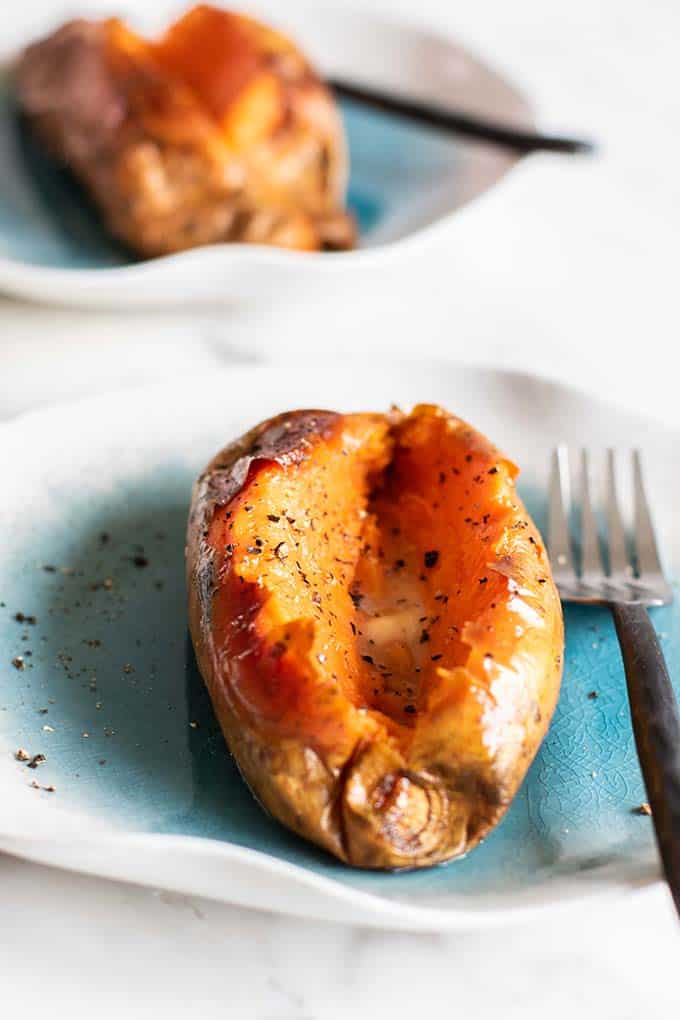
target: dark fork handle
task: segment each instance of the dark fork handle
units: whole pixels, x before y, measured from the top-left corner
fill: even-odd
[[[624,663],[634,735],[665,875],[680,916],[680,714],[662,651],[653,624],[645,607],[638,604],[613,604],[611,607]]]
[[[509,148],[525,154],[538,151],[548,151],[567,154],[590,154],[596,149],[590,140],[541,134],[528,128],[522,128],[500,123],[486,117],[444,108],[438,105],[399,95],[338,78],[330,78],[326,83],[338,96],[446,133],[452,133]]]

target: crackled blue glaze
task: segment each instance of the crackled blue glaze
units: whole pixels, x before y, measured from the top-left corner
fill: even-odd
[[[136,263],[135,256],[108,237],[86,195],[70,174],[44,155],[18,116],[9,83],[0,79],[0,256],[19,262],[53,268],[99,269]],[[413,196],[427,196],[442,178],[448,182],[448,191],[453,194],[458,143],[347,102],[342,108],[349,143],[352,172],[347,200],[359,223],[363,243],[370,244],[372,233],[413,204]]]
[[[555,875],[596,868],[616,858],[632,858],[652,847],[651,821],[632,812],[645,798],[634,749],[619,653],[611,621],[605,609],[566,608],[567,648],[563,690],[553,725],[520,792],[503,822],[469,858],[443,867],[410,874],[390,875],[350,871],[267,818],[243,783],[227,751],[196,668],[187,638],[183,570],[184,528],[192,477],[186,466],[165,463],[146,476],[144,486],[121,480],[103,493],[91,490],[86,500],[65,485],[44,496],[60,507],[56,528],[26,528],[18,536],[3,568],[0,588],[0,659],[1,663],[0,740],[4,746],[44,752],[49,759],[37,774],[42,783],[55,783],[60,805],[103,812],[133,829],[207,836],[261,850],[357,887],[390,896],[427,898],[445,890],[476,895],[546,881]],[[653,613],[673,674],[680,677],[680,630],[677,605]],[[35,624],[15,620],[16,613],[36,616]],[[24,655],[23,671],[9,664],[16,655]],[[17,765],[18,783],[33,777]],[[540,519],[542,506],[532,497],[529,504]]]

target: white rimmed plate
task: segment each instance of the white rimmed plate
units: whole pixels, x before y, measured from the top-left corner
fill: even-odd
[[[680,558],[680,532],[675,511],[680,485],[672,471],[678,436],[660,425],[563,387],[531,377],[433,362],[385,365],[363,361],[341,365],[306,361],[283,374],[280,366],[242,366],[195,381],[126,391],[24,416],[0,428],[0,468],[7,484],[0,508],[0,659],[3,679],[0,697],[0,848],[42,862],[306,916],[422,930],[481,927],[657,882],[658,870],[650,820],[633,811],[645,798],[634,749],[617,644],[607,611],[568,607],[565,680],[556,719],[524,785],[501,825],[465,860],[413,874],[362,873],[344,867],[271,821],[254,802],[228,756],[187,645],[183,577],[184,526],[192,479],[211,454],[229,439],[275,411],[300,406],[377,409],[425,400],[439,401],[474,422],[523,465],[522,492],[541,522],[548,451],[557,440],[587,444],[592,448],[643,446],[663,544],[672,565]],[[680,673],[680,631],[676,606],[654,612],[672,672]],[[13,759],[18,746],[48,757],[34,772]],[[11,665],[21,654],[25,669]],[[35,790],[32,781],[56,791]]]
[[[445,137],[352,104],[342,105],[350,145],[351,171],[348,200],[362,227],[360,249],[347,253],[299,253],[245,245],[213,245],[170,256],[139,261],[108,239],[74,182],[39,151],[17,116],[9,74],[0,77],[0,290],[25,298],[80,305],[167,304],[204,299],[231,300],[264,296],[271,301],[279,291],[297,287],[333,287],[340,275],[389,269],[396,259],[414,257],[448,224],[455,210],[492,187],[517,161],[515,154],[497,147]],[[447,38],[370,14],[322,9],[299,0],[292,0],[283,8],[272,0],[238,5],[278,25],[295,37],[323,71],[521,125],[531,124],[529,106],[513,85]],[[7,61],[25,44],[73,15],[72,4],[37,3],[14,11],[10,34],[2,40]],[[156,31],[177,14],[177,3],[163,1],[116,11],[144,30]],[[104,0],[92,0],[81,8],[86,15],[109,15],[112,7]]]

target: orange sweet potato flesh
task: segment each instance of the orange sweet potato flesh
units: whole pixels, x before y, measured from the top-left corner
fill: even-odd
[[[434,405],[419,405],[409,414],[348,414],[299,410],[266,421],[216,456],[196,484],[189,523],[187,557],[190,626],[199,665],[229,746],[257,799],[282,823],[354,866],[389,869],[432,865],[466,853],[499,821],[515,794],[546,732],[558,696],[563,652],[562,614],[543,544],[516,491],[514,465],[468,424]]]

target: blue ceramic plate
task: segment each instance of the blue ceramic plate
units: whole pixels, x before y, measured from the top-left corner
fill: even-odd
[[[243,245],[216,245],[160,259],[139,260],[106,236],[95,211],[76,182],[36,145],[17,113],[9,69],[0,78],[0,289],[40,300],[96,304],[185,301],[194,298],[232,299],[267,294],[269,300],[279,286],[314,284],[320,276],[384,266],[400,253],[412,254],[451,213],[495,184],[516,161],[512,154],[490,146],[463,143],[348,103],[342,107],[352,166],[347,200],[361,227],[361,250],[337,255],[302,254]],[[520,124],[532,122],[526,103],[512,86],[449,40],[369,15],[317,10],[298,0],[290,0],[283,15],[275,2],[250,5],[255,13],[280,25],[301,43],[323,70],[445,103],[454,100],[457,106]],[[50,30],[50,23],[37,29],[31,17],[22,30],[20,11],[16,11],[16,51],[25,41]],[[166,1],[155,5],[153,23],[139,26],[153,31],[176,15],[176,5]],[[58,3],[51,8],[52,24],[73,14],[71,4]],[[110,4],[103,2],[88,5],[110,15]],[[131,19],[139,25],[139,12],[132,12]]]
[[[502,824],[467,859],[410,875],[354,872],[286,831],[262,812],[239,777],[215,721],[187,642],[183,571],[184,530],[192,480],[210,456],[227,441],[267,415],[294,406],[377,409],[424,400],[437,400],[471,420],[505,448],[523,467],[522,491],[540,522],[545,514],[544,486],[549,448],[559,440],[625,448],[643,440],[651,492],[659,499],[658,524],[671,562],[678,563],[680,533],[672,511],[680,495],[678,480],[663,471],[676,455],[678,437],[663,428],[564,388],[531,378],[438,364],[378,365],[300,365],[283,377],[280,367],[239,367],[220,377],[130,391],[29,415],[0,428],[0,470],[7,481],[0,510],[0,657],[3,681],[0,696],[0,847],[43,861],[242,903],[312,916],[413,928],[472,927],[601,893],[652,884],[658,874],[650,819],[634,812],[645,798],[633,744],[617,642],[606,610],[567,609],[566,675],[555,721],[525,783]],[[654,612],[671,668],[680,677],[680,631],[676,606]],[[13,759],[19,746],[48,760],[33,771]]]

